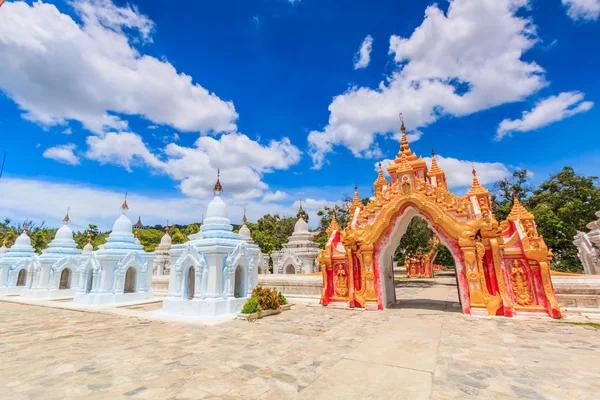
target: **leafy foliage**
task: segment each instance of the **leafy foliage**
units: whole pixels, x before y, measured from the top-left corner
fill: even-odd
[[[250,297],[243,306],[241,312],[241,313],[245,314],[262,313],[263,310],[259,302],[258,298],[254,297]]]
[[[252,294],[251,296],[244,305],[241,312],[245,314],[260,313],[264,310],[277,310],[282,305],[287,303],[287,299],[279,292],[274,289],[266,288],[259,285],[252,290]]]
[[[273,252],[281,249],[283,244],[287,242],[288,238],[293,232],[297,218],[293,217],[280,217],[279,214],[266,214],[258,220],[256,224],[250,223],[246,223],[251,232],[251,237],[260,248],[261,252],[269,255]]]

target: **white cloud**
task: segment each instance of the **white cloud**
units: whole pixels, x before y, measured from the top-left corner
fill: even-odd
[[[155,124],[166,124],[183,131],[215,132],[235,130],[237,114],[232,103],[224,101],[193,81],[191,76],[177,71],[170,62],[141,53],[135,45],[151,41],[152,22],[131,6],[118,7],[109,0],[74,0],[71,4],[82,22],[78,24],[68,15],[60,12],[54,5],[38,2],[30,5],[24,2],[6,2],[0,14],[0,52],[3,62],[0,72],[0,89],[13,99],[24,112],[23,117],[44,126],[64,125],[70,120],[80,121],[87,130],[100,134],[107,129],[126,130],[129,124],[114,114],[139,115]]]
[[[478,162],[466,160],[459,160],[454,158],[441,156],[436,154],[436,160],[439,166],[444,170],[449,188],[471,186],[473,177],[472,172],[473,167],[476,171],[479,182],[483,185],[493,183],[509,175],[510,173],[507,167],[503,164],[499,162]],[[431,166],[431,157],[424,157],[430,169]]]
[[[104,163],[120,165],[130,171],[133,165],[144,164],[158,171],[165,173],[175,180],[180,182],[180,189],[186,195],[199,198],[210,195],[217,175],[217,169],[221,169],[221,181],[227,194],[239,199],[260,198],[269,187],[262,179],[264,174],[279,170],[284,170],[299,162],[302,153],[287,138],[277,141],[273,140],[267,145],[263,145],[240,133],[223,134],[218,138],[203,135],[197,139],[193,147],[184,147],[171,142],[163,150],[164,154],[161,158],[148,149],[139,135],[129,132],[111,132],[102,137],[91,136],[87,138],[88,150],[85,157]]]
[[[61,132],[62,133],[66,135],[71,135],[72,133],[72,129],[69,127],[68,127]]]
[[[365,68],[369,65],[370,61],[370,55],[372,48],[373,39],[371,35],[367,35],[363,41],[358,51],[354,56],[354,69],[358,69]]]
[[[475,168],[480,183],[484,185],[496,182],[509,174],[508,168],[503,164],[499,162],[477,162],[466,160],[459,160],[454,158],[441,156],[436,154],[436,160],[439,166],[444,170],[449,188],[471,186],[472,182],[472,169]],[[385,159],[374,163],[374,170],[378,173],[379,162],[381,162],[384,174],[388,179],[389,175],[387,169],[388,164],[395,161],[392,159]],[[423,157],[427,164],[431,169],[431,157]]]
[[[9,218],[16,222],[29,219],[39,223],[45,220],[48,227],[61,227],[65,211],[69,207],[73,227],[78,230],[85,229],[88,224],[96,224],[103,230],[109,230],[120,213],[119,208],[124,198],[124,193],[92,187],[84,184],[64,183],[27,179],[3,178],[0,184],[0,219]],[[130,209],[128,215],[134,222],[140,215],[145,225],[165,224],[167,219],[172,223],[187,224],[200,221],[212,196],[197,199],[174,196],[142,195],[130,192],[127,199]],[[228,196],[224,196],[229,212],[229,217],[233,223],[240,224],[245,206],[248,219],[254,221],[268,213],[278,213],[283,216],[296,216],[297,205],[282,205],[271,203],[266,204],[259,201],[244,202],[236,201]],[[317,226],[316,217],[310,221],[310,226]]]
[[[270,192],[265,194],[262,199],[262,201],[266,203],[271,202],[276,202],[287,198],[288,197],[287,193],[278,190],[278,191],[274,192]]]
[[[572,92],[563,92],[556,96],[551,96],[537,102],[532,110],[523,112],[521,119],[512,120],[506,119],[502,121],[499,125],[495,139],[498,141],[516,131],[525,132],[537,129],[580,113],[588,111],[593,107],[594,103],[590,101],[583,101],[585,94],[574,91]]]
[[[310,131],[308,138],[314,168],[321,168],[326,155],[339,145],[347,147],[356,157],[365,156],[374,145],[376,136],[397,132],[399,127],[398,112],[403,112],[407,126],[415,128],[429,125],[444,115],[463,116],[509,102],[521,101],[547,84],[543,75],[544,70],[534,62],[521,60],[522,55],[536,44],[535,27],[528,18],[516,15],[517,11],[528,4],[528,0],[455,0],[450,2],[446,16],[436,4],[426,9],[424,22],[407,38],[392,36],[390,40],[390,51],[399,68],[376,88],[354,87],[335,97],[329,107],[330,115],[328,125],[322,130]]]
[[[87,158],[98,161],[103,164],[114,164],[122,166],[127,170],[131,172],[132,163],[138,161],[155,168],[160,168],[164,165],[155,155],[150,152],[139,135],[129,132],[109,132],[103,137],[89,136],[86,140],[88,145],[88,149],[85,155]]]
[[[49,148],[44,151],[43,157],[55,160],[61,163],[72,165],[77,165],[81,162],[78,156],[74,154],[76,148],[76,144],[67,144],[65,145],[60,145]]]
[[[562,4],[567,8],[567,15],[572,19],[578,21],[578,20],[589,21],[595,21],[599,18],[600,14],[600,0],[562,0]]]

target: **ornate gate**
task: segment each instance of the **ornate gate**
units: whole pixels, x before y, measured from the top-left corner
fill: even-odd
[[[478,314],[511,316],[528,313],[547,314],[554,318],[561,316],[550,278],[549,264],[552,254],[538,234],[534,218],[515,198],[513,209],[506,220],[498,223],[492,211],[488,190],[481,186],[473,169],[473,185],[465,197],[459,197],[448,191],[444,172],[438,165],[432,152],[432,169],[410,150],[403,123],[401,148],[394,162],[387,167],[392,182],[387,182],[380,165],[378,177],[374,184],[374,198],[365,206],[360,202],[357,190],[349,208],[350,224],[342,230],[334,217],[327,231],[329,238],[325,249],[319,255],[323,276],[322,305],[341,304],[369,309],[382,309],[386,307],[394,291],[392,265],[386,265],[412,217],[418,215],[424,218],[435,231],[454,257],[462,307],[465,314]]]

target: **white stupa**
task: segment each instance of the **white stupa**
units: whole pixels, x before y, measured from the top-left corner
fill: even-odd
[[[31,263],[33,258],[37,256],[34,249],[31,245],[31,240],[27,233],[27,227],[24,223],[22,232],[21,234],[0,260],[0,295],[7,294],[19,294],[25,286],[28,268]]]
[[[155,254],[156,258],[153,265],[153,275],[160,276],[165,275],[169,275],[170,271],[171,257],[170,259],[169,251],[172,246],[172,239],[169,233],[169,228],[168,223],[165,229],[165,233],[161,239],[160,243],[155,250]]]
[[[232,232],[233,228],[228,217],[228,207],[221,197],[222,188],[219,177],[214,187],[214,199],[208,204],[206,216],[200,233],[190,236],[190,241],[184,244],[173,245],[170,251],[171,259],[171,266],[168,297],[163,301],[163,311],[170,314],[192,316],[214,316],[238,313],[249,296],[258,279],[257,266],[259,250],[257,245],[246,242],[241,235]]]
[[[79,278],[81,258],[81,253],[73,239],[73,232],[69,226],[70,219],[68,210],[67,214],[63,220],[64,225],[58,229],[53,240],[49,245],[47,249],[43,250],[42,255],[33,259],[30,266],[25,289],[21,292],[21,296],[26,298],[41,299],[66,298],[74,296],[79,283]]]
[[[121,206],[121,214],[114,224],[112,231],[103,247],[96,251],[89,253],[82,263],[79,288],[73,302],[80,305],[105,305],[120,304],[147,300],[152,297],[151,279],[152,275],[152,263],[155,257],[153,253],[144,252],[142,244],[136,244],[136,238],[132,232],[132,223],[125,213],[129,209],[126,199]]]
[[[308,225],[302,216],[304,212],[300,203],[297,221],[292,234],[288,239],[288,243],[282,245],[282,249],[272,253],[273,265],[273,274],[306,274],[318,272],[317,262],[315,262],[320,250],[319,244],[313,241],[313,235],[310,233]]]

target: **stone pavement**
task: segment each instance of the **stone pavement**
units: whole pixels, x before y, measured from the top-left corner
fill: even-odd
[[[495,399],[600,399],[600,331],[584,326],[576,326],[548,319],[475,318],[461,315],[453,277],[430,280],[398,280],[398,305],[383,312],[368,312],[299,305],[286,312],[254,322],[232,321],[212,326],[159,321],[135,317],[134,312],[153,312],[160,304],[132,306],[129,315],[93,313],[0,302],[0,399],[84,398],[88,399],[127,398],[165,399],[176,398],[269,399],[290,398],[313,399],[463,399],[468,398]]]

